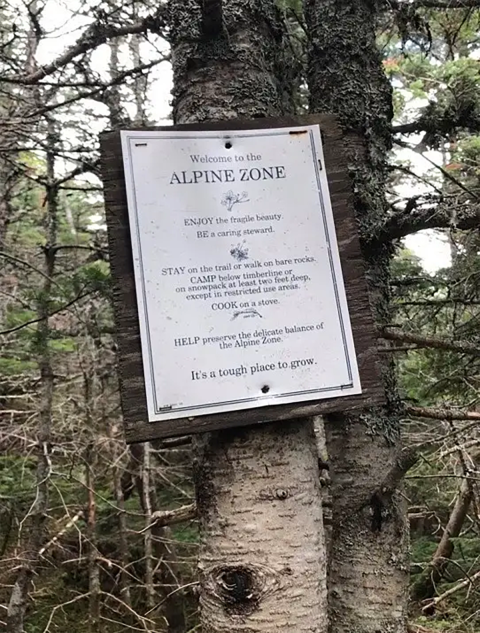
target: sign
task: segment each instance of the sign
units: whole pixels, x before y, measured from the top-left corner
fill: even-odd
[[[233,412],[249,412],[271,420],[273,410],[331,400],[338,410],[341,401],[361,397],[364,388],[357,360],[358,351],[350,315],[327,176],[329,162],[323,150],[319,124],[295,124],[247,129],[180,129],[172,127],[158,130],[122,131],[120,136],[127,207],[129,243],[122,245],[131,252],[129,276],[134,277],[135,309],[140,334],[141,370],[142,405],[146,400],[146,423],[156,427],[154,437],[205,429],[205,425],[226,426]],[[113,272],[118,255],[115,235],[110,232]],[[122,331],[124,306],[117,304],[117,323]],[[113,211],[107,196],[107,215]]]

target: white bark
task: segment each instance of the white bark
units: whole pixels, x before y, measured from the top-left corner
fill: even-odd
[[[229,633],[233,631],[298,633],[305,631],[318,633],[326,630],[326,558],[318,477],[318,460],[310,423],[293,423],[281,429],[272,425],[235,432],[226,432],[202,439],[196,463],[197,502],[201,524],[200,570],[201,598],[204,632]]]

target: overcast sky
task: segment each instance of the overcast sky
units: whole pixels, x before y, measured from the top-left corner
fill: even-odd
[[[47,32],[47,37],[43,40],[38,52],[38,62],[43,63],[49,62],[77,38],[84,26],[90,22],[91,18],[77,14],[79,4],[78,0],[48,0],[44,9],[42,23]],[[426,231],[407,237],[405,241],[407,247],[414,251],[422,260],[423,265],[428,272],[433,272],[439,268],[448,265],[450,258],[450,249],[446,239],[433,231]],[[172,77],[170,65],[165,62],[154,68],[150,76],[151,80],[150,100],[152,104],[151,114],[159,124],[169,123]],[[415,172],[422,174],[432,169],[432,165],[418,153],[404,148],[399,154],[403,159],[409,160]],[[102,45],[95,52],[92,58],[97,71],[103,74],[107,72],[109,52],[108,45]],[[429,190],[419,182],[398,188],[399,195],[406,197]],[[439,152],[428,152],[427,156],[436,163],[441,163],[442,158]],[[154,53],[154,49],[145,44],[142,51],[146,58]],[[167,45],[164,41],[160,45],[163,51],[167,49]],[[405,139],[414,144],[416,140],[411,138]]]

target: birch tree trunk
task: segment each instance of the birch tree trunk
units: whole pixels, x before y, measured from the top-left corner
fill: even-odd
[[[326,632],[325,553],[316,445],[311,421],[293,421],[286,423],[212,433],[201,437],[197,446],[195,464],[196,491],[201,535],[199,559],[201,620],[203,633],[272,633]],[[283,113],[286,93],[279,78],[283,31],[273,0],[223,0],[223,16],[214,15],[216,2],[203,2],[206,12],[202,19],[201,4],[193,0],[174,0],[171,7],[172,23],[170,35],[174,76],[174,118],[176,123],[278,115]],[[220,31],[214,36],[215,24]]]
[[[398,492],[390,489],[385,494],[383,484],[399,457],[399,414],[398,399],[392,368],[384,367],[384,376],[388,403],[385,408],[361,417],[334,416],[326,420],[327,448],[331,465],[333,508],[332,540],[328,573],[330,625],[330,633],[399,633],[405,629],[408,577],[408,529],[404,504]],[[370,0],[304,0],[310,42],[309,71],[310,104],[312,111],[335,112],[346,134],[345,150],[354,184],[354,202],[376,317],[380,325],[389,321],[389,265],[393,250],[391,244],[375,241],[376,228],[387,214],[385,195],[386,158],[391,146],[390,127],[392,111],[391,88],[384,74],[375,41],[376,7]]]

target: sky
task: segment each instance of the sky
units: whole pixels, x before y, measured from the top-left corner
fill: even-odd
[[[42,23],[47,32],[47,36],[38,51],[38,63],[48,63],[73,42],[91,18],[78,14],[80,3],[76,0],[48,0],[44,9]],[[439,268],[448,266],[450,259],[450,248],[444,237],[433,231],[424,231],[405,238],[405,245],[421,258],[423,266],[431,274]],[[150,100],[154,107],[151,112],[152,117],[160,124],[169,124],[172,77],[171,68],[167,61],[155,67],[151,74],[151,83]],[[398,157],[409,161],[414,171],[422,175],[431,170],[432,165],[417,152],[406,148],[398,152]],[[92,60],[98,72],[102,74],[107,72],[108,65],[109,49],[107,45],[102,45],[94,53]],[[407,197],[413,194],[423,193],[429,189],[421,183],[417,183],[399,187],[395,190],[401,196]],[[438,164],[442,162],[442,156],[437,152],[427,152],[426,156]],[[147,57],[155,52],[145,44],[143,54]],[[411,137],[405,137],[407,141],[413,145],[419,141]],[[422,103],[412,103],[412,108],[418,108]],[[167,44],[163,42],[162,50],[167,50]]]

